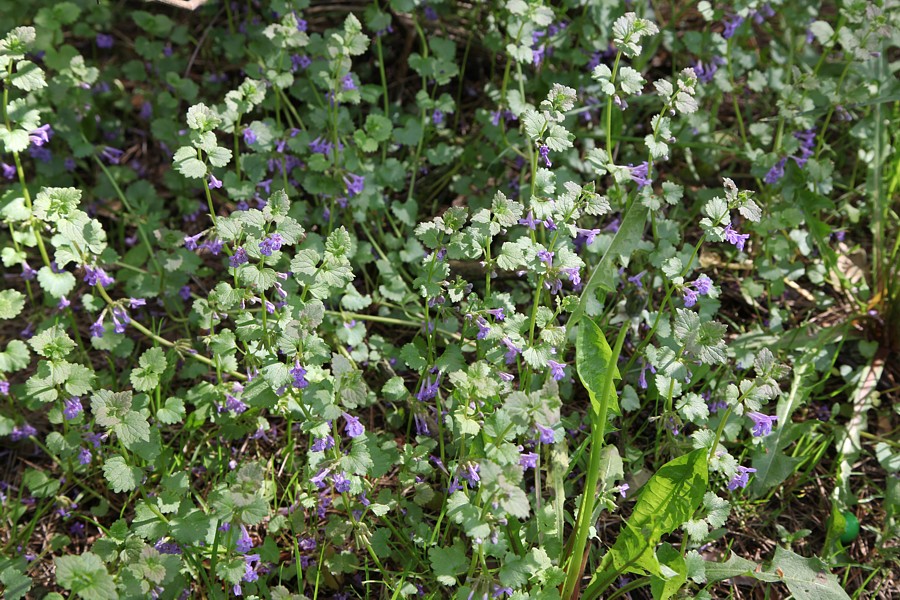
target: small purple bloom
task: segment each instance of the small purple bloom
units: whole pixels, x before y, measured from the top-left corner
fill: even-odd
[[[476,324],[479,330],[476,339],[480,340],[486,338],[490,332],[490,327],[487,322],[483,317],[480,316],[476,318]]]
[[[694,286],[698,293],[702,295],[707,295],[712,289],[712,281],[706,274],[701,274],[693,283]]]
[[[539,439],[542,444],[551,444],[555,443],[555,436],[554,431],[551,427],[546,427],[540,424],[536,424],[536,427],[539,433]]]
[[[282,237],[277,233],[272,233],[259,243],[260,252],[266,256],[271,256],[273,252],[280,250],[281,247],[284,241]]]
[[[0,163],[0,168],[2,168],[2,174],[5,179],[9,180],[13,180],[16,176],[17,172],[15,166],[9,164],[5,163]]]
[[[241,533],[236,543],[236,548],[237,552],[244,554],[248,552],[254,545],[252,540],[249,535],[249,532],[243,524],[240,527]]]
[[[220,189],[223,185],[222,180],[217,179],[211,172],[209,176],[208,187],[210,190],[215,189]]]
[[[351,198],[362,193],[365,185],[365,177],[351,173],[349,173],[342,179],[346,185],[347,195]]]
[[[645,270],[633,276],[627,278],[628,281],[633,284],[638,288],[642,288],[642,283],[641,278],[646,274]]]
[[[537,258],[541,261],[545,263],[547,267],[552,267],[552,263],[554,255],[554,253],[546,250],[542,250],[537,252]]]
[[[651,184],[652,180],[649,176],[649,163],[645,161],[636,166],[629,165],[631,179],[637,183],[639,190],[646,186]]]
[[[79,414],[83,412],[83,407],[80,398],[73,396],[64,402],[63,415],[65,419],[70,420],[76,418]]]
[[[497,308],[493,309],[489,309],[484,312],[491,315],[497,320],[502,322],[505,318],[505,314],[503,308]]]
[[[118,164],[124,154],[122,150],[108,146],[105,146],[100,156],[110,164]]]
[[[345,432],[349,438],[356,438],[364,433],[365,429],[358,418],[356,418],[345,412],[341,414],[346,421],[345,426]]]
[[[346,493],[350,491],[351,482],[347,477],[345,471],[340,473],[335,473],[332,477],[332,483],[336,492],[341,493]]]
[[[552,167],[552,163],[549,159],[549,154],[550,150],[549,146],[545,145],[541,145],[539,148],[539,153],[540,157],[544,160],[546,168]]]
[[[97,267],[85,266],[84,282],[91,286],[98,285],[105,288],[113,284],[114,283],[114,279],[106,273],[102,267]]]
[[[257,142],[257,137],[255,133],[252,128],[246,127],[243,131],[243,139],[246,144],[251,145]]]
[[[4,395],[5,396],[9,394],[10,386],[10,385],[9,381],[5,380],[0,380],[0,395]]]
[[[618,491],[621,497],[624,498],[626,497],[626,493],[630,488],[629,484],[625,483],[624,483],[619,486],[618,487]]]
[[[538,458],[538,454],[534,452],[530,452],[526,453],[521,453],[519,464],[524,468],[522,469],[536,468]]]
[[[54,133],[50,125],[48,123],[33,130],[29,133],[29,140],[33,146],[40,147],[49,142]]]
[[[565,377],[565,363],[560,363],[551,359],[547,361],[547,363],[550,370],[550,373],[553,378],[558,381]]]
[[[185,302],[191,298],[191,289],[189,285],[184,285],[186,286],[181,287],[179,291],[179,295]]]
[[[353,79],[352,74],[348,73],[348,74],[344,76],[341,83],[343,91],[349,91],[356,90],[357,87]]]
[[[499,375],[500,379],[506,382],[511,382],[515,379],[514,375],[508,373],[502,372],[500,372]]]
[[[230,267],[235,268],[250,261],[246,250],[242,247],[237,247],[233,255],[229,259]]]
[[[746,415],[755,423],[752,431],[753,437],[763,437],[768,435],[771,433],[773,424],[777,421],[777,416],[769,416],[755,411],[751,411]]]
[[[28,423],[24,423],[23,425],[14,427],[9,435],[12,441],[20,441],[29,437],[37,435],[36,429]]]
[[[78,455],[79,464],[84,465],[90,464],[92,460],[92,454],[88,448],[80,448]]]
[[[327,435],[322,438],[316,438],[310,446],[310,450],[316,452],[323,452],[334,447],[334,440],[331,435]]]
[[[307,370],[303,368],[297,359],[294,366],[290,371],[293,380],[292,382],[293,386],[299,389],[303,389],[309,385],[309,382],[304,378],[307,373]]]
[[[697,292],[696,292],[690,288],[685,286],[682,291],[683,291],[684,305],[689,308],[694,306],[697,302],[698,296]]]
[[[738,488],[745,488],[749,481],[749,473],[756,472],[756,469],[739,466],[737,466],[738,472],[727,485],[727,488],[732,491],[736,490]]]
[[[724,29],[722,34],[725,39],[730,39],[734,35],[736,31],[744,21],[744,18],[738,15],[734,15],[724,20]]]
[[[777,162],[775,163],[765,176],[764,181],[767,185],[773,185],[779,181],[785,174],[784,168],[786,163],[787,158],[782,158]]]
[[[416,395],[417,399],[422,402],[435,398],[439,390],[440,382],[440,373],[432,383],[430,376],[423,380],[421,389]]]
[[[432,116],[432,121],[435,126],[439,126],[443,124],[444,120],[444,112],[439,109],[434,109]]]
[[[132,310],[146,305],[146,300],[141,298],[129,298],[129,305]]]
[[[99,319],[90,326],[90,333],[92,337],[102,338],[105,332],[105,328],[103,324],[102,315]]]
[[[241,414],[249,408],[248,405],[241,400],[230,394],[226,394],[225,410],[231,411],[237,414]]]
[[[596,236],[603,231],[599,229],[588,229],[576,228],[577,235],[583,239],[583,243],[588,246],[592,244]]]
[[[184,246],[186,250],[194,251],[198,249],[198,243],[199,238],[203,236],[203,231],[193,236],[186,236],[184,239]]]
[[[727,242],[735,246],[739,251],[743,251],[746,242],[750,236],[749,234],[740,234],[733,228],[729,222],[724,231],[724,237]]]
[[[114,39],[112,35],[101,33],[96,34],[96,44],[98,48],[103,49],[109,49],[113,47],[114,43]]]
[[[534,230],[536,226],[540,221],[533,219],[533,212],[529,211],[526,218],[517,220],[519,224],[526,225],[529,229]]]

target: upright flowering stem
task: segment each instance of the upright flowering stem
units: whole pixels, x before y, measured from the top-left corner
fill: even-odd
[[[628,329],[624,323],[618,334],[601,387],[603,393],[599,399],[600,403],[599,411],[589,410],[592,424],[589,465],[575,530],[575,539],[568,561],[567,573],[562,596],[564,600],[573,598],[583,571],[583,560],[587,539],[595,504],[596,489],[598,485],[606,425],[611,395],[616,394],[613,384],[614,367],[617,363]]]

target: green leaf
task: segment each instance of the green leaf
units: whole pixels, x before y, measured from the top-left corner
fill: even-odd
[[[20,340],[11,340],[7,345],[5,350],[0,353],[0,372],[10,373],[26,368],[30,361],[30,353],[25,343]]]
[[[86,552],[79,556],[71,555],[54,558],[57,583],[66,589],[70,590],[79,597],[85,600],[117,600],[119,596],[116,590],[115,582],[108,572],[100,557],[90,552]]]
[[[687,580],[685,559],[681,556],[680,552],[666,542],[659,549],[656,554],[658,560],[664,573],[663,577],[651,575],[651,588],[654,600],[666,600],[675,594]]]
[[[3,585],[6,600],[18,600],[26,596],[32,585],[32,579],[13,567],[8,567],[0,573],[0,581]]]
[[[50,267],[44,266],[38,270],[37,279],[40,284],[42,289],[54,298],[59,299],[70,293],[76,284],[76,280],[73,274],[65,271],[60,273],[54,273]]]
[[[163,374],[167,366],[167,361],[163,350],[158,347],[154,347],[145,351],[139,360],[139,367],[132,370],[130,377],[134,389],[138,391],[147,392],[154,390],[159,384],[161,375]]]
[[[646,208],[635,201],[625,214],[619,229],[609,247],[593,271],[582,292],[581,301],[578,307],[568,321],[570,327],[574,326],[585,311],[589,299],[594,298],[595,291],[598,287],[608,292],[616,291],[616,272],[613,264],[621,257],[630,257],[641,243],[648,213]]]
[[[616,394],[614,389],[603,390],[604,381],[611,382],[622,378],[616,365],[612,363],[612,350],[599,326],[592,319],[587,319],[579,328],[576,343],[576,369],[583,386],[587,389],[595,411],[599,413],[601,401],[605,395],[608,399],[612,410],[616,413],[620,413]],[[607,372],[608,368],[612,368],[612,377],[608,377]]]
[[[142,471],[140,468],[127,465],[124,458],[115,454],[104,462],[103,468],[104,476],[109,483],[112,490],[117,493],[125,492],[135,490],[140,483],[142,475]]]
[[[176,151],[173,159],[173,163],[176,169],[185,177],[190,178],[202,179],[207,175],[207,169],[206,164],[197,157],[197,151],[193,148],[189,146],[183,146]]]
[[[632,514],[611,550],[612,565],[609,569],[648,573],[661,576],[662,572],[654,552],[656,545],[662,536],[673,531],[691,518],[701,502],[708,483],[707,450],[702,448],[674,459],[661,467],[643,487]]]
[[[34,350],[41,356],[55,360],[65,359],[76,346],[61,325],[55,325],[40,332],[31,338],[29,342]]]
[[[45,472],[34,469],[27,469],[23,477],[23,482],[30,491],[33,496],[37,498],[45,498],[54,495],[60,487],[61,484],[59,480],[50,478]]]
[[[453,586],[457,584],[457,575],[464,573],[467,567],[468,563],[464,546],[462,540],[457,539],[451,547],[444,548],[438,547],[434,547],[429,550],[429,556],[433,570],[439,583],[448,586]]]
[[[43,88],[47,86],[43,70],[31,61],[23,60],[16,63],[16,71],[10,77],[10,83],[15,87],[24,91],[28,92]]]
[[[714,562],[706,562],[704,571],[708,582],[713,583],[744,575],[749,575],[753,573],[759,565],[752,561],[743,558],[733,553],[728,560],[722,563]]]
[[[173,424],[181,422],[185,416],[185,410],[183,400],[177,397],[169,397],[166,401],[165,405],[156,412],[156,419],[165,424]]]
[[[846,593],[838,580],[827,568],[821,559],[815,557],[805,558],[779,546],[775,551],[775,555],[769,570],[759,574],[758,578],[767,581],[780,581],[785,584],[797,600],[849,600],[850,596]]]
[[[7,289],[0,292],[0,319],[11,319],[17,316],[23,308],[25,303],[25,296],[17,290]]]

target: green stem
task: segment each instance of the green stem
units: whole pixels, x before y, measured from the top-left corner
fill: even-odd
[[[575,542],[570,555],[562,598],[566,600],[573,598],[582,574],[582,563],[592,516],[594,510],[596,489],[599,481],[600,467],[610,400],[615,391],[613,385],[614,368],[620,354],[628,329],[627,325],[623,324],[617,337],[602,383],[599,411],[590,410],[592,423],[591,444],[589,466],[586,476],[586,481],[578,516],[575,533]]]

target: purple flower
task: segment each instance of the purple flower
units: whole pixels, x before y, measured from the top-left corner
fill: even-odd
[[[236,543],[235,547],[238,553],[244,554],[248,552],[254,545],[246,527],[242,524],[240,527],[241,533]]]
[[[104,269],[100,267],[85,266],[84,282],[91,286],[98,285],[105,288],[113,284],[114,283],[114,279],[106,273]]]
[[[253,582],[258,580],[258,576],[256,569],[260,561],[260,554],[249,554],[244,556],[245,564],[245,572],[242,578],[242,581],[249,582]]]
[[[542,250],[537,252],[537,258],[541,261],[545,263],[547,267],[552,267],[552,262],[554,255],[554,253],[546,250]]]
[[[102,315],[98,320],[91,325],[90,329],[90,333],[92,337],[102,338],[105,332],[105,328],[103,324]]]
[[[505,318],[505,314],[503,308],[497,308],[493,309],[489,309],[484,312],[491,315],[497,320],[502,322]]]
[[[114,43],[114,39],[112,35],[101,33],[96,34],[96,44],[98,48],[103,49],[109,49],[113,47]]]
[[[217,189],[222,188],[223,184],[219,179],[217,179],[211,172],[209,176],[208,187],[211,191],[213,189]]]
[[[27,263],[23,263],[22,268],[22,276],[23,280],[30,281],[36,279],[37,271],[31,268]]]
[[[566,274],[573,285],[573,287],[578,288],[581,283],[580,270],[576,267],[568,267],[562,269],[562,272]]]
[[[17,172],[15,166],[5,163],[0,163],[0,168],[2,168],[2,174],[5,179],[9,180],[13,180],[16,176]]]
[[[698,296],[697,292],[686,286],[682,289],[684,301],[684,306],[689,308],[694,306],[697,302]]]
[[[627,278],[627,282],[628,281],[633,284],[638,288],[642,288],[642,283],[641,278],[646,274],[645,270],[633,276]]]
[[[738,488],[745,488],[749,480],[749,473],[756,472],[756,469],[739,466],[737,473],[727,485],[727,488],[732,491],[736,490]]]
[[[751,411],[746,415],[755,423],[752,431],[753,437],[763,437],[769,435],[772,430],[772,426],[777,420],[777,416],[769,416],[755,411]]]
[[[802,168],[813,154],[813,150],[815,146],[816,131],[815,128],[794,133],[794,137],[801,141],[800,150],[800,155],[792,157],[795,161],[798,167]]]
[[[467,481],[470,487],[474,488],[479,481],[480,483],[480,477],[479,473],[480,469],[480,464],[469,462],[463,469],[463,471],[460,476]]]
[[[550,150],[549,146],[545,145],[541,145],[539,148],[539,153],[540,157],[545,161],[545,166],[548,168],[552,167],[552,163],[549,159],[549,154]]]
[[[577,235],[583,239],[583,243],[588,246],[592,244],[596,236],[603,231],[599,229],[588,229],[576,228]]]
[[[476,339],[480,340],[486,338],[490,332],[490,327],[487,322],[483,317],[480,316],[476,318],[476,324],[479,330]]]
[[[321,136],[311,141],[308,145],[309,149],[314,153],[319,153],[325,155],[330,153],[333,146],[331,143],[326,140],[323,140]]]
[[[626,497],[626,493],[630,488],[629,484],[625,483],[624,483],[619,486],[618,487],[618,491],[621,497],[624,498]]]
[[[10,385],[9,381],[5,380],[0,380],[0,395],[4,395],[5,396],[9,394],[10,386]]]
[[[507,351],[505,355],[505,359],[507,364],[512,363],[522,352],[521,348],[516,347],[508,337],[504,337],[501,341],[507,348]]]
[[[192,236],[186,236],[184,239],[184,245],[185,249],[192,251],[197,250],[198,246],[197,242],[204,232],[202,232]]]
[[[346,186],[347,196],[351,198],[362,193],[365,185],[365,177],[353,174],[354,173],[348,173],[343,179]]]
[[[344,430],[348,437],[355,438],[363,434],[365,429],[358,418],[354,417],[344,411],[342,415],[346,422]]]
[[[257,137],[255,133],[252,128],[246,127],[243,131],[243,138],[245,143],[249,145],[256,143]]]
[[[298,360],[296,360],[294,366],[289,372],[293,379],[293,385],[295,388],[302,389],[308,386],[309,382],[304,378],[307,373],[307,370],[303,368]]]
[[[236,414],[241,414],[249,408],[248,405],[241,400],[230,394],[226,394],[226,402],[224,408],[226,410],[234,412]]]
[[[444,112],[439,109],[434,109],[432,116],[432,121],[435,126],[439,126],[443,124],[444,120]]]
[[[249,258],[246,251],[243,247],[236,248],[234,253],[229,259],[230,266],[233,268],[237,268],[239,266],[248,262]]]
[[[440,382],[440,373],[432,383],[430,376],[423,380],[421,389],[416,395],[417,399],[422,402],[435,398],[439,390]]]
[[[510,382],[514,380],[515,377],[511,374],[503,372],[501,372],[497,375],[499,375],[500,379],[506,382]]]
[[[518,224],[525,225],[530,229],[533,230],[537,227],[536,226],[540,221],[533,219],[533,212],[529,211],[525,219],[518,219]]]
[[[701,274],[693,283],[694,286],[698,293],[702,295],[707,295],[712,289],[712,281],[706,274]]]
[[[439,17],[435,9],[431,5],[426,4],[423,8],[423,14],[425,18],[429,21],[437,21]]]
[[[29,140],[33,146],[40,147],[49,142],[54,133],[50,125],[48,123],[33,130],[29,133]]]
[[[565,377],[565,363],[560,363],[550,359],[547,362],[550,372],[550,373],[553,378],[558,381]]]
[[[524,468],[522,469],[536,468],[539,455],[534,452],[529,452],[527,453],[521,453],[519,464]]]
[[[78,455],[79,464],[84,465],[90,464],[92,460],[92,454],[88,448],[80,448]]]
[[[310,450],[316,452],[323,452],[334,447],[334,440],[331,435],[327,435],[322,438],[316,438],[310,446]]]
[[[652,180],[649,176],[649,163],[645,161],[636,166],[629,165],[631,179],[637,183],[639,190],[646,186],[651,184]]]
[[[741,234],[732,228],[731,224],[729,222],[724,231],[724,235],[725,241],[732,244],[740,251],[744,251],[745,242],[750,238],[749,234]]]
[[[352,74],[349,73],[343,77],[341,84],[343,91],[349,91],[356,90],[357,87],[353,79]]]
[[[546,427],[540,424],[536,424],[536,427],[539,433],[539,439],[542,444],[551,444],[555,443],[555,438],[554,431],[551,427]]]
[[[191,289],[189,285],[185,285],[179,289],[179,296],[185,301],[189,300],[191,296]]]
[[[25,423],[21,426],[15,426],[10,433],[10,437],[12,441],[20,441],[31,436],[35,436],[37,433],[36,429],[28,423]]]
[[[291,55],[292,70],[295,71],[298,69],[305,69],[309,67],[312,61],[308,55],[303,54],[303,55]]]
[[[351,482],[347,477],[345,471],[340,473],[335,473],[332,477],[332,483],[336,492],[341,493],[346,493],[350,491]]]
[[[779,181],[785,174],[784,168],[786,163],[787,158],[782,158],[777,162],[775,163],[767,173],[764,179],[764,182],[769,185],[773,185]]]
[[[224,245],[223,241],[219,239],[214,239],[205,241],[201,246],[201,248],[208,250],[212,255],[217,256],[220,252]]]
[[[108,146],[105,146],[100,156],[110,164],[118,164],[124,154],[122,150]]]
[[[129,298],[129,305],[132,310],[146,305],[146,300],[141,298]]]
[[[64,402],[63,415],[65,419],[70,420],[76,418],[84,410],[80,398],[73,396]]]
[[[744,18],[738,15],[734,15],[724,20],[724,29],[722,34],[725,39],[730,39],[734,35],[736,31],[744,21]]]
[[[271,256],[273,252],[280,250],[281,247],[284,241],[282,237],[277,233],[272,233],[259,243],[260,252],[265,256]]]
[[[310,479],[311,483],[317,487],[315,488],[321,489],[325,488],[324,478],[329,474],[329,469],[323,469]]]

